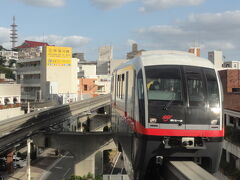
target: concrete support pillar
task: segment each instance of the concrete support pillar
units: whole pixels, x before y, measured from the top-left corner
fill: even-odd
[[[4,97],[0,97],[0,105],[5,105],[4,102]]]
[[[13,99],[13,97],[8,97],[9,101],[9,104],[14,104]]]
[[[11,174],[13,171],[13,156],[14,152],[11,152],[7,154],[7,156],[6,160],[8,173]]]
[[[230,154],[226,149],[226,162],[229,163],[230,161]]]
[[[239,169],[240,169],[240,159],[238,157],[235,162],[236,164],[236,168]]]
[[[89,173],[93,174],[94,176],[95,174],[95,154],[92,154],[83,160],[82,161],[81,153],[77,154],[74,154],[75,159],[74,174],[78,176],[83,176],[88,174]]]
[[[230,125],[230,121],[229,123],[230,118],[228,114],[226,114],[226,124],[227,126]]]
[[[99,176],[103,174],[103,151],[98,151],[95,155],[95,176]]]

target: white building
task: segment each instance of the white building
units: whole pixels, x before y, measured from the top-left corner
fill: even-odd
[[[14,51],[7,50],[3,50],[1,51],[0,52],[0,56],[2,56],[6,58],[6,64],[4,65],[8,65],[6,66],[10,65],[10,60],[14,60],[17,61],[18,59],[18,52]]]
[[[113,51],[112,46],[103,46],[99,48],[99,56],[97,62],[97,75],[103,75],[110,74],[110,61],[112,60],[113,56]]]
[[[65,103],[72,102],[77,100],[77,88],[78,80],[77,76],[78,68],[78,58],[72,58],[72,48],[65,47],[47,46],[43,46],[42,52],[41,52],[39,57],[28,59],[22,59],[18,61],[17,78],[18,82],[22,83],[22,92],[24,100],[39,101],[56,101],[59,103]]]
[[[79,69],[78,74],[78,78],[80,78],[92,76],[96,76],[96,69],[97,63],[95,62],[91,62],[85,61],[83,62],[79,61],[78,65]]]
[[[237,69],[240,69],[240,61],[227,61],[223,63],[223,68]]]
[[[6,119],[10,118],[24,114],[24,111],[21,110],[21,88],[20,84],[1,83],[0,84],[0,121]]]
[[[105,94],[109,94],[111,91],[111,76],[107,75],[98,75],[97,77],[97,81],[96,79],[95,83],[97,87],[97,89],[96,94],[101,95]]]
[[[216,68],[219,70],[221,70],[223,66],[223,55],[222,51],[218,51],[214,50],[215,51],[208,52],[208,59],[215,65],[215,69]]]

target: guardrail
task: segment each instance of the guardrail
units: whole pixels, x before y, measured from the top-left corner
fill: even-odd
[[[2,121],[0,121],[0,152],[5,150],[6,148],[11,147],[23,139],[28,137],[42,129],[53,125],[58,124],[67,120],[72,116],[75,116],[95,110],[99,108],[110,104],[110,94],[106,95],[103,95],[73,103],[65,105],[60,105],[56,107],[50,108],[27,114],[16,117]]]

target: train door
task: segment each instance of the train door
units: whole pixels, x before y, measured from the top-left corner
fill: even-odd
[[[206,85],[203,74],[202,68],[198,67],[186,66],[184,66],[184,71],[186,82],[186,87],[188,100],[186,112],[186,129],[197,130],[208,130],[209,126],[209,123],[207,115],[207,106]]]

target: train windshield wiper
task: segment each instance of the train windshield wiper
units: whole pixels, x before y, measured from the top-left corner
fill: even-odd
[[[163,110],[168,110],[168,108],[175,100],[175,94],[173,94],[171,99],[163,108]]]

